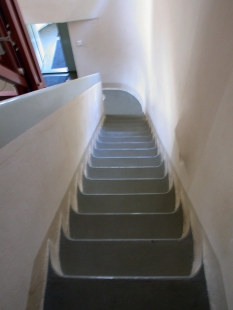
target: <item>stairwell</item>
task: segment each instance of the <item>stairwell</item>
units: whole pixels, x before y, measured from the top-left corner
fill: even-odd
[[[162,310],[191,309],[205,310],[210,309],[203,265],[196,273],[192,274],[192,269],[194,257],[194,244],[191,227],[184,235],[183,214],[182,204],[176,207],[175,185],[169,186],[169,175],[165,173],[164,162],[153,137],[145,116],[106,116],[83,175],[82,188],[78,188],[77,194],[78,206],[78,213],[71,209],[69,219],[70,233],[68,237],[61,231],[59,250],[59,256],[62,275],[57,273],[50,262],[48,272],[44,303],[44,310],[75,309],[155,309]]]

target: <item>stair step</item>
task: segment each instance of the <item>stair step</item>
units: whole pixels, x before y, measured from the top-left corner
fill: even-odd
[[[127,122],[123,123],[115,122],[110,122],[108,123],[104,122],[102,126],[102,129],[105,129],[114,128],[112,129],[119,128],[125,129],[132,128],[149,129],[149,125],[146,123],[130,122],[132,123]]]
[[[193,258],[193,243],[191,232],[185,238],[175,239],[132,240],[79,240],[69,239],[61,232],[60,243],[60,250],[59,250],[61,269],[65,275],[92,276],[146,276],[150,277],[159,276],[187,276],[191,273]]]
[[[121,118],[110,118],[108,117],[104,119],[104,124],[107,123],[119,123],[121,124],[128,123],[126,124],[131,123],[142,123],[146,125],[148,125],[147,120],[144,118],[123,118],[125,119]]]
[[[141,157],[150,156],[150,157],[159,155],[158,154],[158,150],[157,147],[153,147],[155,148],[147,149],[143,149],[125,150],[114,150],[102,149],[98,149],[94,148],[92,154],[96,157]]]
[[[128,149],[148,149],[155,148],[155,141],[147,142],[135,142],[129,143],[131,142],[119,143],[108,143],[96,141],[96,148],[99,149],[123,149],[121,150]]]
[[[62,230],[60,236],[59,261],[62,275],[55,273],[50,260],[44,303],[44,310],[82,309],[105,310],[155,310],[210,310],[203,265],[196,274],[191,275],[194,257],[193,237],[191,227],[187,235],[183,236],[183,230],[184,222],[182,204],[176,209],[176,198],[174,185],[169,190],[169,175],[165,173],[165,166],[156,144],[145,116],[127,116],[112,115],[106,117],[82,177],[82,192],[78,186],[77,200],[78,214],[71,207],[69,217],[69,231],[70,237],[65,236]]]
[[[127,167],[123,168],[115,167],[106,168],[108,167],[102,168],[92,167],[88,164],[87,163],[86,170],[86,175],[88,178],[95,179],[97,178],[102,179],[129,179],[136,178],[140,179],[147,178],[147,179],[152,178],[163,178],[165,175],[165,171],[164,162],[162,162],[159,166],[155,167],[151,167],[147,168],[143,167],[129,168]]]
[[[149,125],[138,125],[133,123],[131,124],[126,125],[122,124],[104,125],[103,124],[102,129],[101,127],[102,132],[122,132],[126,131],[126,132],[130,131],[134,132],[135,131],[149,131],[150,129]]]
[[[149,136],[143,136],[125,137],[106,137],[98,136],[97,141],[102,142],[109,143],[107,142],[113,143],[136,142],[151,142],[153,139],[152,135],[147,135]]]
[[[140,115],[134,115],[118,114],[106,114],[105,117],[105,119],[114,119],[125,120],[123,119],[130,120],[146,120],[146,116],[144,114]]]
[[[175,208],[175,190],[173,186],[167,193],[145,194],[100,194],[84,194],[78,189],[77,200],[78,198],[78,209],[80,213],[144,213],[167,212],[173,212]]]
[[[109,118],[105,119],[103,124],[133,124],[131,123],[136,124],[140,124],[148,126],[148,124],[146,120],[144,119],[133,119],[129,120],[119,119],[107,119]]]
[[[108,131],[104,131],[101,129],[99,133],[99,136],[104,137],[126,137],[143,136],[147,136],[151,134],[151,131],[149,130],[143,131],[120,131],[116,132]]]
[[[133,277],[63,277],[57,274],[49,264],[48,279],[44,305],[44,310],[52,310],[50,309],[62,310],[66,309],[73,310],[84,310],[88,309],[95,310],[145,310],[198,310],[210,310],[208,299],[208,293],[206,287],[205,276],[203,266],[196,275],[185,277],[159,278]]]
[[[106,180],[98,179],[89,179],[83,174],[83,189],[84,193],[89,194],[117,194],[140,193],[166,193],[169,189],[169,180],[168,175],[161,179],[134,179],[126,180],[128,179],[120,180],[110,179]]]
[[[179,207],[176,211],[169,213],[139,214],[83,214],[77,213],[71,209],[70,210],[69,224],[70,230],[70,237],[73,239],[138,239],[181,238],[183,230],[183,216],[182,207]]]
[[[105,157],[96,157],[93,155],[91,155],[90,160],[90,165],[93,167],[129,167],[155,167],[160,166],[162,162],[161,157],[160,155],[148,157],[144,156],[144,157]]]

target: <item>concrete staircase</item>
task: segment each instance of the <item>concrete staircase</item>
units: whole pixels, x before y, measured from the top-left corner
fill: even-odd
[[[123,116],[107,116],[102,127],[83,177],[83,188],[78,190],[77,194],[79,214],[70,209],[70,237],[65,236],[61,231],[60,242],[60,263],[63,275],[57,274],[50,262],[48,273],[44,304],[44,310],[75,309],[90,310],[94,309],[105,310],[117,309],[144,310],[154,309],[159,310],[205,310],[209,309],[209,304],[203,265],[196,274],[191,275],[194,254],[192,233],[191,229],[183,236],[183,216],[182,205],[175,209],[175,192],[174,185],[169,189],[169,179],[165,172],[164,163],[158,150],[145,117]]]

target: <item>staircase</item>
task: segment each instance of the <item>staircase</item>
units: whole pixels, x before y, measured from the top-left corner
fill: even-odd
[[[60,242],[60,263],[63,275],[57,274],[50,263],[48,273],[44,304],[44,310],[87,309],[110,310],[114,309],[147,310],[153,309],[160,310],[205,310],[210,309],[203,265],[196,274],[191,275],[194,254],[192,233],[191,229],[183,236],[183,217],[182,204],[175,209],[175,192],[174,185],[169,189],[169,178],[165,172],[164,163],[158,150],[145,117],[123,116],[107,116],[101,129],[99,135],[83,176],[83,188],[78,190],[78,214],[70,209],[70,237],[65,236],[61,231]]]

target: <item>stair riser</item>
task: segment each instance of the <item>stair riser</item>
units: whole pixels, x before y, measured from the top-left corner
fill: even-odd
[[[97,139],[97,141],[107,143],[114,143],[137,142],[151,142],[153,139],[152,135],[147,135],[149,136],[129,137],[105,137],[99,136]]]
[[[157,156],[158,154],[158,150],[155,146],[155,148],[146,150],[102,150],[94,148],[92,154],[96,157],[134,157],[153,156]]]
[[[128,149],[132,149],[130,150],[137,149],[147,149],[156,148],[155,143],[154,141],[150,142],[138,143],[140,142],[128,143],[106,143],[98,142],[97,140],[96,144],[96,148],[99,149],[123,149],[121,150]]]
[[[84,193],[89,194],[117,194],[140,193],[166,193],[169,189],[169,180],[167,175],[164,179],[141,180],[104,180],[98,179],[100,180],[94,180],[88,179],[83,175],[83,189]]]
[[[105,115],[105,119],[103,120],[108,121],[114,120],[123,121],[147,121],[147,117],[146,119],[145,115]]]
[[[107,127],[102,127],[101,131],[105,133],[110,132],[114,132],[118,133],[127,132],[125,133],[132,132],[147,132],[151,129],[147,126],[148,127],[143,126],[139,127],[140,126],[131,126],[129,127],[115,126]]]
[[[127,125],[132,124],[141,125],[148,126],[148,123],[144,120],[118,120],[120,119],[116,120],[108,120],[106,119],[103,124],[104,125],[112,125],[110,124],[116,125],[114,124],[122,125],[126,124]]]
[[[151,131],[150,130],[144,131],[132,131],[134,132],[128,131],[118,132],[104,131],[100,130],[99,135],[99,136],[104,137],[128,137],[143,136],[147,136],[151,135]]]
[[[86,176],[89,178],[96,179],[132,179],[139,178],[137,179],[144,178],[162,178],[165,176],[165,172],[164,163],[161,164],[161,165],[155,168],[151,167],[147,168],[94,168],[87,165],[86,172]]]
[[[174,188],[166,194],[141,194],[119,195],[108,195],[110,194],[102,195],[86,195],[78,191],[78,208],[79,212],[88,213],[145,213],[168,212],[173,212],[175,208],[175,193]]]
[[[70,213],[70,237],[73,239],[150,239],[179,238],[182,236],[183,226],[183,213],[181,208],[172,214],[152,214],[148,215],[144,214],[125,214],[127,215],[120,214],[108,215],[104,214],[100,215],[90,215],[78,214],[71,210]]]
[[[103,158],[91,156],[90,161],[90,165],[93,167],[144,167],[156,167],[161,165],[161,157],[159,154],[158,156],[152,157],[132,157],[124,158],[119,157],[115,158]]]
[[[166,240],[124,241],[115,241],[117,240],[104,241],[70,240],[62,235],[60,242],[60,262],[62,271],[65,275],[90,276],[188,276],[191,272],[193,257],[193,243],[191,234],[183,239]]]
[[[136,131],[141,131],[141,130],[145,131],[150,129],[149,126],[139,125],[134,124],[130,125],[106,125],[102,127],[102,130],[105,131]]]

